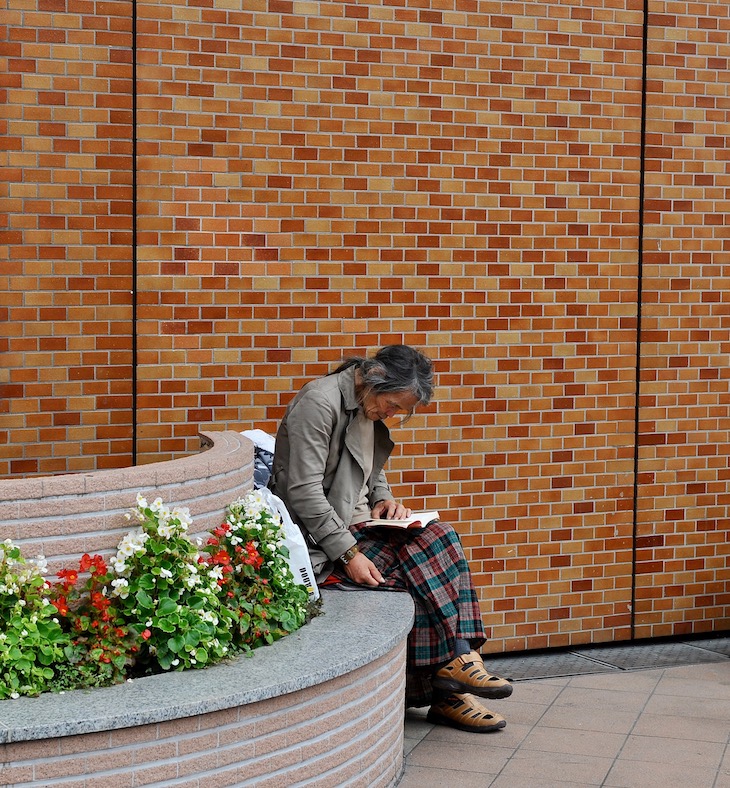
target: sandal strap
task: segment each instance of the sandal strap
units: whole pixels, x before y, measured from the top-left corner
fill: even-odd
[[[489,732],[498,730],[506,726],[506,720],[498,714],[489,710],[478,698],[469,693],[454,693],[431,705],[426,720],[435,724],[441,724],[472,732]]]
[[[432,681],[435,687],[452,692],[466,693],[471,692],[482,697],[499,698],[508,697],[512,692],[512,686],[509,680],[491,674],[486,670],[481,657],[475,650],[471,652],[457,657],[436,671]]]

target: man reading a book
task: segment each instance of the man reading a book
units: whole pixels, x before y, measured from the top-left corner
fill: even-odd
[[[505,720],[484,705],[482,698],[505,698],[513,692],[509,681],[487,673],[478,650],[486,639],[476,594],[458,535],[451,525],[435,519],[416,528],[396,530],[369,523],[374,519],[397,521],[412,516],[411,510],[393,499],[383,468],[394,447],[385,420],[399,414],[411,416],[419,405],[428,405],[433,395],[433,371],[430,359],[407,345],[386,346],[372,357],[349,358],[329,375],[306,384],[290,403],[277,433],[271,485],[307,536],[313,568],[320,584],[330,582],[409,592],[415,605],[415,622],[409,637],[406,696],[407,706],[429,706],[428,721],[475,732],[490,732],[505,727]]]

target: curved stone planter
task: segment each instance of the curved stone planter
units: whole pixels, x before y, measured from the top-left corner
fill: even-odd
[[[0,701],[0,786],[62,786],[66,788],[131,788],[143,785],[191,787],[256,786],[391,786],[398,780],[403,764],[403,730],[406,641],[413,619],[413,603],[406,593],[326,591],[323,595],[323,614],[292,635],[246,656],[201,670],[147,677],[113,687]],[[0,480],[0,539],[11,538],[28,558],[42,552],[49,560],[50,572],[76,561],[83,552],[110,554],[131,526],[124,516],[139,492],[191,510],[194,532],[208,532],[218,525],[227,504],[253,487],[253,446],[245,436],[229,431],[201,434],[206,450],[193,457],[118,470],[16,480]]]
[[[319,788],[346,786],[394,786],[403,767],[403,733],[406,639],[413,620],[413,604],[408,594],[371,591],[329,591],[323,592],[323,615],[293,634],[248,656],[202,670],[151,676],[113,687],[0,702],[0,739],[3,752],[0,782],[8,786],[93,786],[97,788],[149,785],[180,786],[280,786],[315,785]]]
[[[123,515],[135,505],[137,492],[145,494],[150,501],[159,496],[169,505],[189,507],[193,520],[193,533],[208,532],[219,524],[226,505],[253,487],[253,443],[235,431],[200,433],[204,450],[195,455],[175,460],[113,470],[22,479],[0,480],[0,541],[9,538],[20,547],[26,559],[42,553],[48,559],[51,572],[78,559],[85,552],[107,554],[113,552],[122,536],[134,526]]]

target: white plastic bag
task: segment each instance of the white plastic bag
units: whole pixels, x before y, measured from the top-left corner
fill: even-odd
[[[288,563],[296,582],[304,586],[308,589],[311,601],[319,599],[320,595],[315,579],[311,562],[304,538],[298,526],[293,522],[283,501],[266,488],[259,490],[269,508],[280,515],[285,536],[285,544],[289,553]]]

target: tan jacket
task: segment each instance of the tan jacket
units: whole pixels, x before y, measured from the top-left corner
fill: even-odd
[[[306,534],[314,571],[320,581],[330,572],[334,561],[356,543],[348,529],[364,480],[364,460],[352,426],[359,407],[355,394],[354,366],[342,372],[315,380],[305,385],[288,406],[277,433],[273,466],[272,489],[283,500],[292,517]],[[382,468],[394,447],[386,424],[375,422],[373,469],[368,481],[368,498],[371,509],[378,501],[393,499]]]

